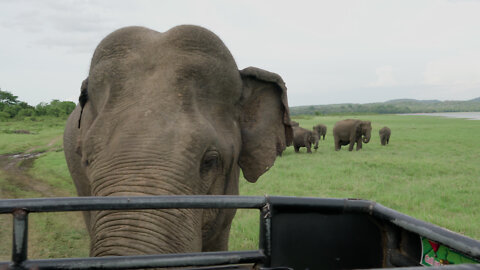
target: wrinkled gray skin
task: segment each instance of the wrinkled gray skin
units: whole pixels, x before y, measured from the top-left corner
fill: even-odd
[[[335,145],[335,150],[340,150],[342,145],[349,145],[349,151],[352,151],[355,143],[357,144],[356,151],[362,149],[362,143],[368,143],[371,137],[371,129],[372,129],[370,121],[363,121],[355,119],[345,119],[337,122],[333,129],[333,133]]]
[[[140,27],[122,28],[108,35],[98,46],[93,56],[88,77],[82,85],[80,103],[68,119],[64,135],[64,147],[67,162],[79,196],[115,196],[237,194],[240,168],[248,181],[253,182],[273,165],[276,158],[292,141],[293,137],[290,122],[285,84],[279,75],[255,68],[249,68],[239,71],[230,52],[216,35],[204,28],[193,26],[179,26],[163,33]],[[91,239],[91,256],[101,256],[192,252],[226,250],[231,222],[236,210],[171,209],[173,210],[99,211],[84,214]]]
[[[307,149],[307,153],[312,153],[311,149],[311,145],[317,141],[318,141],[318,138],[313,131],[297,126],[293,126],[293,134],[294,138],[293,142],[294,148],[297,153],[299,152],[300,147],[306,147]]]
[[[318,134],[319,138],[322,137],[323,137],[323,140],[325,140],[325,136],[327,132],[327,128],[326,125],[322,124],[319,124],[315,126],[314,125],[313,130]]]
[[[391,129],[386,126],[379,130],[380,139],[381,141],[381,145],[385,145],[384,146],[389,143],[389,141],[391,133]]]
[[[317,125],[313,127],[313,131],[316,135],[316,139],[314,149],[317,150],[318,148],[318,144],[321,137],[323,137],[323,140],[325,140],[325,136],[327,131],[327,129],[326,125],[320,124]]]

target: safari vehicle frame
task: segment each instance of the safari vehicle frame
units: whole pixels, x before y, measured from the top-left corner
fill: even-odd
[[[0,200],[0,214],[13,214],[13,241],[12,260],[8,262],[0,262],[0,269],[126,269],[172,267],[191,267],[188,269],[236,269],[247,266],[259,269],[367,269],[395,267],[401,269],[419,269],[422,255],[421,237],[442,245],[466,258],[471,259],[474,263],[434,267],[430,269],[480,269],[480,242],[437,226],[413,218],[371,201],[364,200],[286,197],[202,196],[148,196],[144,197],[95,197],[18,199]],[[134,256],[83,258],[45,259],[31,260],[27,259],[28,213],[74,211],[135,209],[168,209],[170,208],[236,208],[260,210],[260,230],[259,249],[250,251],[214,252],[179,254],[166,254]]]

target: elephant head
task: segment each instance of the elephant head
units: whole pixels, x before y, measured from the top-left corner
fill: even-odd
[[[67,162],[79,196],[116,196],[238,194],[238,183],[240,168],[247,181],[254,182],[273,165],[276,158],[293,140],[285,85],[280,75],[252,67],[239,71],[230,52],[216,35],[204,28],[193,26],[179,26],[162,33],[140,27],[127,27],[114,32],[101,41],[93,55],[88,78],[82,85],[80,103],[69,118],[64,136],[64,146]],[[236,210],[172,209],[168,210],[116,211],[100,211],[84,214],[91,238],[91,256],[195,252],[227,249],[230,225]]]
[[[371,135],[371,129],[372,131],[371,122],[369,121],[360,121],[359,126],[360,130],[361,128],[361,133],[363,137],[362,139],[363,143],[367,143],[370,141]]]

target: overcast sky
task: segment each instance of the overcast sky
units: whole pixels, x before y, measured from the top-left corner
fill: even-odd
[[[123,26],[140,25],[162,32],[180,24],[194,24],[208,28],[219,36],[231,51],[240,69],[250,66],[255,66],[280,74],[287,84],[290,106],[324,104],[378,102],[401,98],[456,100],[465,100],[480,97],[480,1],[473,0],[353,1],[183,1],[69,1],[65,0],[23,1],[0,0],[0,88],[14,94],[31,105],[55,99],[77,101],[82,80],[87,76],[91,57],[96,46],[107,34]]]

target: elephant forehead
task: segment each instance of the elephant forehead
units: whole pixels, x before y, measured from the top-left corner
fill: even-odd
[[[168,67],[172,67],[175,71],[175,84],[177,91],[185,91],[187,95],[192,91],[196,91],[197,95],[221,101],[231,100],[236,101],[240,98],[241,92],[241,78],[234,60],[230,52],[218,36],[206,29],[201,27],[189,25],[181,25],[173,28],[162,35],[160,43],[165,45],[167,51],[165,59]]]
[[[110,91],[120,92],[129,91],[150,91],[155,90],[156,94],[167,95],[179,94],[184,96],[179,99],[184,101],[186,97],[200,96],[204,98],[215,99],[231,102],[235,102],[241,97],[241,78],[234,60],[230,53],[221,40],[213,33],[200,27],[190,26],[178,26],[164,33],[162,33],[139,27],[131,27],[118,30],[103,40],[96,50],[92,63],[90,78],[93,83],[100,82],[109,86]],[[103,91],[103,87],[98,87],[97,91]]]
[[[187,52],[193,52],[197,54],[204,54],[211,55],[228,62],[234,62],[233,57],[228,49],[219,37],[212,32],[204,28],[191,25],[182,25],[173,28],[166,32],[161,37],[165,43],[179,50]]]
[[[159,32],[146,28],[133,26],[119,29],[113,32],[103,39],[97,47],[92,60],[92,66],[106,58],[123,58],[128,54],[132,53],[149,54],[153,59],[157,55],[164,55],[167,48],[173,48],[179,51],[210,55],[228,62],[234,62],[233,57],[228,49],[221,40],[221,39],[212,32],[204,28],[191,25],[182,25],[173,28],[164,33]]]

